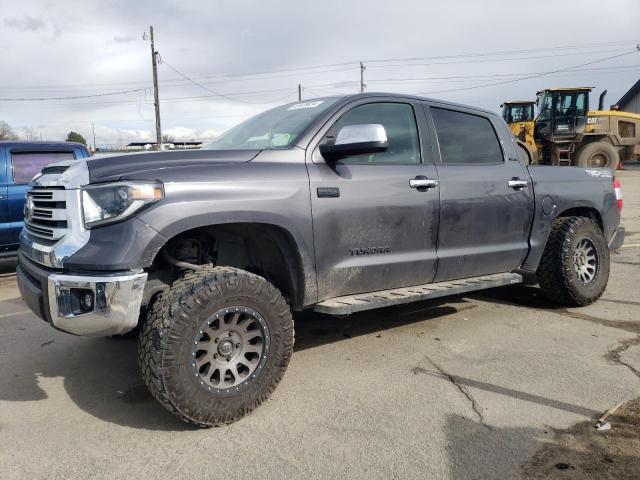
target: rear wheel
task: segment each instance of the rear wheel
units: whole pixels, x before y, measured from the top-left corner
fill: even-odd
[[[161,404],[184,421],[205,427],[230,423],[240,418],[262,403],[275,388],[285,373],[293,348],[293,322],[289,308],[279,291],[263,278],[245,271],[220,267],[205,267],[180,279],[155,302],[142,329],[140,338],[139,361],[142,375],[150,391]]]
[[[594,302],[602,295],[608,282],[610,262],[608,245],[600,228],[592,219],[583,217],[565,217],[557,219],[554,223],[537,272],[538,281],[543,291],[548,298],[558,304],[570,306],[583,306]]]
[[[617,169],[620,160],[618,152],[611,144],[604,141],[597,141],[581,147],[576,156],[576,162],[577,166],[595,168],[601,167],[608,168],[613,170]]]

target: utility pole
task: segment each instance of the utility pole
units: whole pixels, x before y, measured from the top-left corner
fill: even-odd
[[[365,88],[366,86],[364,82],[364,72],[366,69],[365,65],[361,62],[360,63],[360,93],[364,93]]]
[[[302,99],[302,89],[301,84],[298,84],[298,101],[301,101]]]
[[[95,131],[95,127],[94,122],[92,122],[92,126],[93,140],[93,148],[95,152],[96,150],[96,142]]]
[[[154,26],[150,26],[149,38],[151,46],[152,66],[153,75],[154,93],[155,120],[156,136],[157,146],[158,150],[163,150],[162,139],[160,115],[159,90],[158,86],[157,65],[157,59],[158,53],[155,49],[153,27]],[[146,31],[142,38],[146,39]]]

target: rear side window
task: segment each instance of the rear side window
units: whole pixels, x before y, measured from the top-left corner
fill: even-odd
[[[74,152],[12,152],[11,157],[14,183],[19,184],[25,184],[30,182],[35,175],[39,173],[43,168],[49,164],[56,162],[75,159]]]
[[[485,117],[444,109],[432,107],[430,110],[434,121],[442,160],[442,164],[494,164],[503,163],[504,159],[501,147],[495,131],[490,121]]]

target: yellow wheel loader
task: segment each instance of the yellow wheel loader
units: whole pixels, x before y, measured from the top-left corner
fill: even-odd
[[[525,158],[531,159],[530,163],[537,163],[538,155],[534,135],[535,105],[536,101],[520,100],[518,101],[511,101],[505,102],[501,105],[503,118],[519,141],[519,146],[528,152]]]
[[[640,114],[618,111],[615,106],[610,110],[604,110],[603,106],[606,90],[600,95],[598,110],[589,111],[589,97],[592,87],[575,87],[573,88],[550,88],[537,92],[538,115],[533,122],[533,146],[527,136],[527,122],[511,122],[515,117],[506,115],[511,111],[508,105],[523,105],[527,102],[508,102],[503,105],[503,116],[518,139],[527,146],[532,163],[552,165],[570,165],[588,167],[604,167],[616,169],[619,163],[640,158]]]

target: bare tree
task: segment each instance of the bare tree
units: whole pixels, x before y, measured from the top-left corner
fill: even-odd
[[[18,140],[18,136],[14,131],[9,124],[4,121],[0,120],[0,140]]]
[[[26,126],[22,128],[24,139],[30,141],[35,140],[39,137],[36,131],[33,127],[29,126]]]

